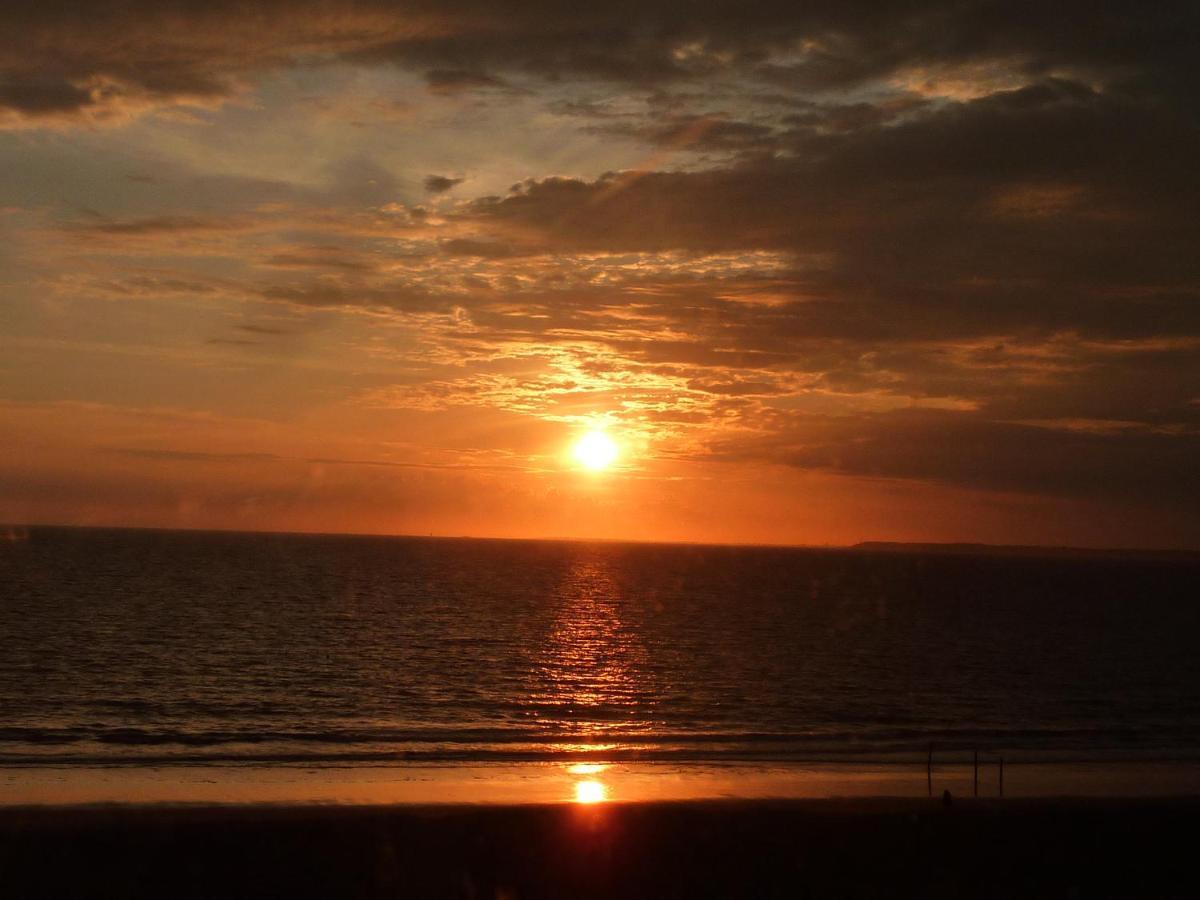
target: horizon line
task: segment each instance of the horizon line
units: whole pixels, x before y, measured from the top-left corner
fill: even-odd
[[[444,540],[624,544],[628,545],[782,549],[829,551],[923,552],[969,555],[973,552],[996,555],[1035,555],[1039,553],[1062,555],[1101,555],[1191,557],[1200,559],[1200,548],[1162,547],[1081,546],[1054,544],[996,544],[978,541],[929,541],[863,540],[848,544],[817,544],[740,541],[658,540],[639,538],[486,535],[401,532],[368,532],[231,528],[48,522],[32,523],[0,522],[0,536],[6,531],[11,542],[13,530],[52,529],[182,532],[186,533],[282,536],[378,538]]]

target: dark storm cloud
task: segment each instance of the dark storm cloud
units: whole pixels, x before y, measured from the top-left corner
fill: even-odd
[[[941,482],[973,488],[1062,496],[1109,497],[1186,507],[1200,500],[1200,475],[1193,463],[1200,451],[1200,433],[1170,434],[1135,428],[1106,433],[993,421],[975,414],[934,411],[899,411],[871,416],[829,418],[811,417],[799,421],[793,431],[758,441],[743,441],[714,449],[732,458],[763,460],[856,475]]]
[[[635,137],[657,146],[669,149],[685,149],[695,151],[716,151],[759,152],[770,143],[774,130],[770,125],[732,120],[724,116],[700,115],[679,115],[665,121],[612,123],[593,126],[590,130],[597,133],[626,137]]]
[[[557,79],[588,77],[646,86],[735,71],[800,91],[850,88],[902,70],[981,63],[1009,68],[1031,79],[1062,71],[1076,72],[1134,95],[1166,97],[1195,111],[1198,93],[1194,76],[1195,34],[1200,13],[1193,2],[1159,2],[1150,7],[1131,3],[1059,2],[966,3],[938,0],[887,5],[839,2],[743,4],[718,0],[701,4],[676,0],[575,5],[545,0],[500,6],[480,0],[381,2],[341,0],[253,0],[249,2],[102,0],[87,3],[9,4],[0,13],[0,100],[12,113],[29,118],[110,110],[121,105],[220,99],[253,73],[320,56],[395,63],[428,73],[432,86],[445,89],[502,85],[505,71]]]
[[[0,83],[0,106],[19,110],[31,116],[35,116],[76,111],[91,102],[91,92],[62,81],[40,81],[33,77],[8,83]]]
[[[928,111],[900,123],[835,134],[790,133],[777,141],[778,153],[749,158],[731,166],[699,171],[614,173],[592,182],[556,177],[524,182],[506,196],[477,200],[468,215],[500,236],[510,231],[538,241],[549,251],[777,250],[820,261],[795,273],[792,327],[812,337],[919,338],[1068,330],[1111,338],[1200,333],[1200,258],[1193,251],[1200,242],[1200,186],[1191,161],[1200,155],[1200,129],[1161,108],[1147,108],[1056,81]]]
[[[1148,90],[1195,98],[1191,71],[1198,14],[1194,3],[1157,3],[1152,10],[1130,2],[955,2],[951,0],[889,4],[833,2],[760,3],[661,1],[584,6],[545,2],[523,3],[504,9],[502,21],[481,16],[481,7],[469,2],[441,6],[458,26],[443,34],[410,37],[363,49],[371,58],[390,59],[412,65],[474,65],[490,70],[516,70],[553,77],[583,76],[644,84],[691,78],[729,69],[749,70],[766,79],[800,90],[846,88],[910,67],[999,61],[1034,77],[1065,67],[1104,73],[1131,90]]]

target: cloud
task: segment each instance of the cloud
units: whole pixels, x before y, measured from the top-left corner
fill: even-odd
[[[20,82],[0,84],[0,106],[19,111],[29,117],[47,116],[75,112],[92,101],[92,93],[84,88],[66,82],[49,80],[40,81],[30,78]]]
[[[328,308],[347,308],[413,311],[440,311],[449,308],[453,301],[448,297],[441,297],[403,286],[385,287],[349,284],[329,279],[290,285],[268,285],[259,289],[258,293],[262,298],[305,307]]]
[[[509,85],[504,80],[483,72],[460,69],[434,69],[425,73],[425,80],[430,90],[436,93],[450,94],[491,89],[508,89]]]
[[[347,459],[323,457],[292,457],[271,453],[216,453],[199,451],[153,448],[121,447],[109,447],[107,452],[119,455],[150,460],[165,461],[227,463],[259,462],[272,463],[300,463],[318,465],[420,469],[451,469],[500,471],[509,470],[519,470],[518,466],[493,464],[408,462],[382,459]]]
[[[1038,427],[1017,423],[992,421],[980,415],[923,410],[906,410],[859,417],[801,418],[791,432],[766,438],[728,441],[714,449],[730,458],[755,459],[862,476],[941,482],[965,487],[1043,495],[1114,498],[1187,509],[1200,500],[1200,479],[1192,462],[1200,449],[1200,431],[1172,435],[1136,427],[1105,431]]]
[[[84,234],[127,236],[143,236],[174,235],[201,232],[233,230],[238,225],[234,221],[187,215],[168,215],[139,217],[121,220],[110,219],[99,214],[93,214],[90,221],[73,226],[72,231]]]
[[[1071,84],[1050,83],[924,112],[903,122],[829,135],[798,129],[766,145],[777,151],[709,169],[613,173],[592,181],[551,176],[522,182],[507,195],[478,199],[461,215],[499,242],[511,234],[559,253],[770,250],[823,261],[818,267],[798,266],[795,274],[796,326],[809,325],[811,336],[954,336],[1036,330],[1136,336],[1160,333],[1194,334],[1199,324],[1194,303],[1200,268],[1189,248],[1200,236],[1191,210],[1200,198],[1188,161],[1200,151],[1200,132],[1163,110],[1140,108]]]
[[[546,2],[523,3],[500,10],[479,0],[385,3],[370,0],[255,0],[238,4],[188,1],[170,4],[102,0],[90,4],[9,5],[0,14],[0,104],[13,123],[55,120],[100,121],[134,107],[149,109],[178,104],[223,102],[264,71],[336,58],[366,64],[390,63],[425,72],[430,87],[439,92],[507,87],[506,72],[553,80],[588,79],[651,86],[732,74],[801,91],[844,91],[872,82],[919,82],[926,94],[962,97],[964,82],[989,82],[991,68],[1017,74],[995,84],[1008,87],[1052,75],[1092,78],[1133,95],[1163,95],[1196,111],[1190,35],[1198,22],[1194,3],[1158,2],[1152,14],[1121,4],[1107,4],[1100,15],[1091,3],[978,5],[932,0],[887,8],[839,2],[742,4],[729,2],[618,2],[592,7]]]
[[[452,256],[461,256],[480,257],[490,259],[502,259],[522,255],[518,250],[509,244],[501,242],[484,240],[475,240],[467,238],[457,238],[442,242],[440,248],[442,252]]]
[[[317,245],[302,247],[292,247],[268,256],[264,261],[265,265],[283,269],[312,270],[334,270],[350,272],[369,272],[377,270],[381,262],[356,249],[327,245]]]
[[[464,181],[464,179],[438,175],[429,175],[424,180],[424,186],[426,191],[433,194],[442,194],[451,190]]]

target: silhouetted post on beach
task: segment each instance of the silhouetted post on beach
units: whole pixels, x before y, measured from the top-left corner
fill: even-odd
[[[933,744],[931,741],[928,748],[927,763],[927,784],[928,796],[932,798],[932,771],[933,749]]]
[[[974,752],[973,768],[974,772],[974,796],[978,798],[978,751],[977,748]]]
[[[1003,757],[999,757],[999,796],[1004,797],[1004,762]]]

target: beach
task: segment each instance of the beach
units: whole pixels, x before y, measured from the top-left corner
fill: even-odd
[[[0,897],[200,898],[1159,897],[1200,895],[1188,861],[1200,794],[1200,679],[1195,643],[1197,568],[1175,560],[999,558],[948,554],[34,528],[5,558],[16,587],[2,598],[9,628],[0,655]]]
[[[486,898],[701,897],[1195,897],[1200,878],[1191,860],[1197,799],[968,799],[854,799],[499,805],[373,806],[170,806],[14,807],[0,811],[0,878],[9,897],[413,897]]]

